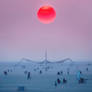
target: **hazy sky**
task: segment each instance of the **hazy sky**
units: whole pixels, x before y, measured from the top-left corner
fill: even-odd
[[[81,61],[92,60],[92,0],[0,0],[0,61],[14,61],[19,60],[24,57],[34,60],[40,60],[44,59],[45,48],[48,52],[48,59],[51,60],[60,60],[68,57],[72,59],[78,61],[76,60]],[[40,23],[37,18],[37,14],[36,16],[37,11],[40,7],[41,6],[46,4],[47,6],[47,4],[52,5],[55,9],[57,14],[56,19],[52,24],[48,24],[48,25]]]

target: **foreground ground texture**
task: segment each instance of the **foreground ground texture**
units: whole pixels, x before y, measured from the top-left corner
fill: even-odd
[[[30,63],[26,64],[23,62],[24,63],[17,65],[19,66],[13,66],[15,65],[10,63],[4,64],[3,62],[0,66],[0,92],[92,92],[92,75],[91,71],[92,69],[92,65],[86,62],[85,64],[78,62],[76,65],[75,63],[71,64],[68,62],[64,64],[56,64],[58,63],[52,64],[34,64]],[[82,77],[86,79],[84,84],[79,84],[77,79],[76,76],[78,70],[82,71]],[[61,83],[56,86],[54,84],[58,77],[61,81]],[[64,78],[68,81],[66,82],[68,83],[64,84],[63,85],[62,78]],[[26,73],[29,72],[30,72],[31,79],[27,79],[28,74]],[[63,74],[58,75],[57,72],[61,72],[59,71],[63,71]],[[24,89],[17,89],[20,87],[24,87]],[[7,75],[4,74],[4,71],[8,72],[7,73]]]

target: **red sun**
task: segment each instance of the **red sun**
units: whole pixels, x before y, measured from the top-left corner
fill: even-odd
[[[40,21],[41,22],[45,24],[48,24],[54,22],[54,21],[56,17],[56,13],[53,7],[46,5],[47,6],[43,6],[38,10],[37,14],[38,18]]]

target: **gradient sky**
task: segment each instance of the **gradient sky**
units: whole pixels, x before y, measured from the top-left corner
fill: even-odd
[[[19,60],[24,57],[34,60],[40,60],[44,59],[45,48],[48,52],[48,59],[51,60],[60,60],[68,57],[76,61],[91,61],[92,59],[92,0],[0,0],[0,61],[14,61]],[[57,14],[56,19],[52,24],[48,24],[48,25],[40,23],[38,19],[36,14],[38,9],[43,5],[48,5],[46,4],[52,5],[55,9]]]

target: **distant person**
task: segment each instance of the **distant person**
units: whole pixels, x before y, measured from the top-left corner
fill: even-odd
[[[77,74],[77,79],[80,80],[81,76],[81,71],[78,71]]]
[[[42,71],[40,69],[40,74],[42,74]]]
[[[84,78],[80,78],[79,83],[84,83],[85,81],[85,79]]]
[[[4,75],[7,75],[7,71],[4,71]]]
[[[67,75],[71,74],[69,73],[71,72],[67,71]]]
[[[63,83],[67,83],[67,81],[64,77],[63,79]]]
[[[77,72],[77,77],[78,83],[84,83],[85,81],[85,80],[82,76],[82,72],[80,71]]]
[[[68,67],[67,72],[68,76],[70,73],[70,69]]]
[[[29,71],[27,77],[28,80],[31,79],[31,75]]]
[[[63,71],[61,71],[61,75],[63,75]]]
[[[8,68],[8,73],[10,71]]]
[[[57,82],[55,80],[54,86],[57,87]]]
[[[61,81],[58,77],[57,82],[59,85],[61,82]]]
[[[60,72],[57,72],[57,75],[60,75]]]
[[[88,71],[88,68],[86,68],[86,71]]]

